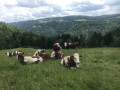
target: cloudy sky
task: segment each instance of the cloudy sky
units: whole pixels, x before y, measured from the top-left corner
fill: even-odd
[[[0,21],[3,21],[8,23],[11,22],[15,22],[28,20],[32,20],[44,18],[53,17],[58,17],[72,15],[82,15],[95,16],[102,15],[113,14],[120,13],[120,0],[0,0]]]

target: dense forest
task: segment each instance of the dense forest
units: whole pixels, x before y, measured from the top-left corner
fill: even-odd
[[[0,23],[0,49],[6,49],[22,47],[26,47],[41,48],[45,48],[45,49],[49,48],[53,48],[53,44],[57,42],[59,42],[64,49],[63,43],[66,42],[70,42],[79,41],[80,45],[80,47],[119,47],[120,45],[120,27],[112,30],[113,31],[108,32],[103,35],[103,34],[98,32],[94,32],[94,33],[88,36],[82,35],[84,34],[80,34],[76,36],[75,36],[68,34],[64,34],[52,36],[47,37],[45,36],[35,34],[31,32],[27,32],[20,29],[17,29],[17,28],[5,23],[1,22]]]
[[[10,24],[19,28],[21,28],[30,32],[31,32],[35,33],[39,35],[50,36],[66,34],[69,34],[73,36],[79,36],[80,34],[88,36],[93,34],[95,32],[102,33],[104,35],[105,33],[110,31],[114,29],[119,27],[120,25],[120,14],[114,14],[112,15],[95,16],[94,17],[90,16],[71,16],[61,17],[49,18],[43,19],[33,20],[18,22],[10,23]]]

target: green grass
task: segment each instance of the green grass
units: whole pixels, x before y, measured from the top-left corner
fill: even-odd
[[[33,55],[33,54],[36,50],[37,49],[27,48],[16,48],[18,49],[4,50],[0,51],[0,90],[119,90],[120,88],[120,48],[89,48],[79,49],[79,53],[84,56],[82,58],[80,61],[80,67],[76,69],[69,69],[65,67],[60,65],[60,60],[51,59],[43,62],[36,65],[26,65],[24,66],[19,63],[16,57],[7,57],[5,54],[5,52],[9,51],[20,50],[24,51],[25,55]],[[66,55],[68,55],[67,50],[62,50],[62,52]],[[76,52],[74,51],[76,50],[70,50],[70,52],[69,54],[71,55]],[[47,50],[47,52],[51,53],[53,51],[51,50]]]

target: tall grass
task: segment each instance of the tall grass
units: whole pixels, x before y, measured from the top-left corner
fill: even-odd
[[[20,50],[24,51],[25,54],[23,55],[31,56],[36,50],[37,49],[29,48],[16,48],[18,49],[4,50],[0,51],[0,90],[119,90],[120,88],[120,48],[89,48],[79,49],[79,54],[83,55],[82,59],[80,61],[80,67],[76,69],[69,69],[61,65],[60,64],[60,60],[50,59],[41,63],[37,64],[29,65],[24,65],[24,66],[19,63],[17,58],[15,57],[7,57],[5,53],[8,51]],[[74,51],[76,50],[71,49],[69,55],[71,55],[76,52]],[[66,55],[68,55],[68,51],[66,50],[62,50],[62,52]],[[51,50],[47,50],[47,52],[51,53],[53,51]]]

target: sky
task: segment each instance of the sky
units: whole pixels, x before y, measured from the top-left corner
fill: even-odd
[[[112,14],[116,14],[120,13],[120,0],[0,0],[0,21],[7,22],[5,23],[16,22],[30,20],[34,20],[38,19],[54,17],[59,17],[75,15],[81,15],[92,16],[96,16]]]

